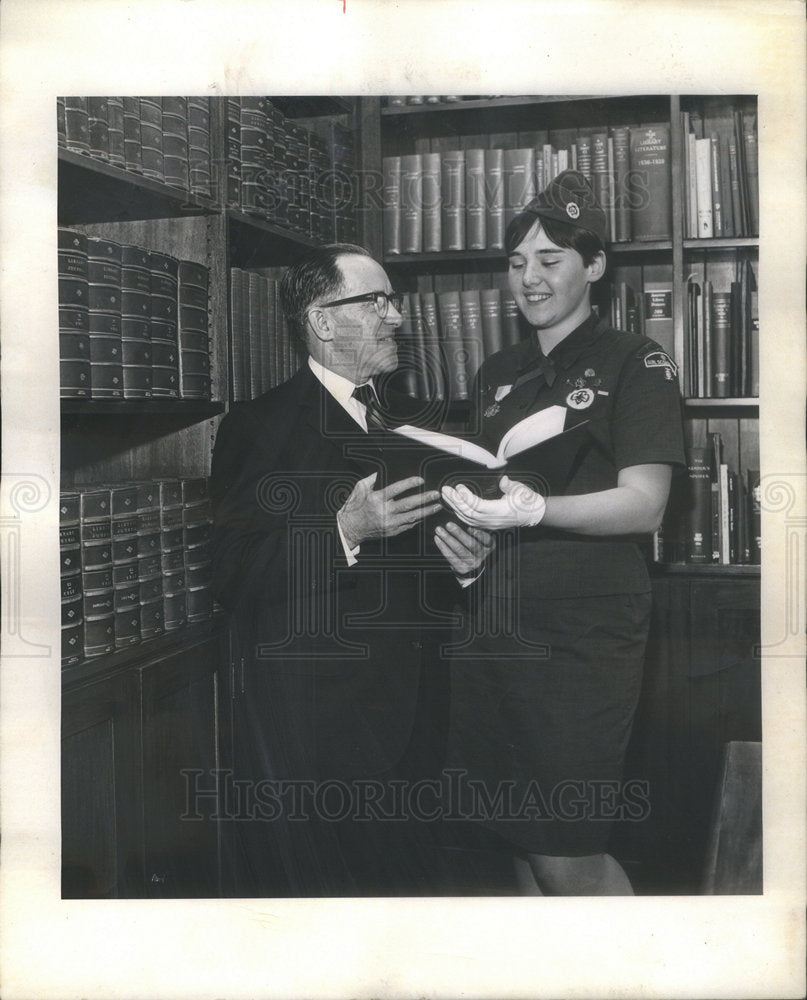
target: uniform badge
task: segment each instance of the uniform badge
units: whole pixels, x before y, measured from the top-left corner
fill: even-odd
[[[664,370],[665,378],[669,381],[674,380],[677,374],[677,366],[665,352],[660,351],[653,351],[644,356],[644,364],[646,368],[660,368]]]
[[[566,213],[570,218],[575,220],[579,218],[580,212],[579,206],[575,202],[570,202],[566,204]]]
[[[500,410],[499,404],[494,402],[494,403],[490,405],[484,410],[483,415],[486,418],[490,418],[496,415]]]
[[[585,378],[591,378],[595,377],[596,373],[593,368],[587,368],[584,373]]]
[[[499,402],[503,399],[509,394],[512,389],[512,383],[507,385],[502,385],[498,386],[495,392],[495,401]]]
[[[594,391],[588,388],[578,388],[569,393],[566,399],[567,405],[573,409],[579,410],[587,408],[591,405],[595,397]]]

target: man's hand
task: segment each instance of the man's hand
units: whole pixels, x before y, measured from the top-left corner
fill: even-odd
[[[423,485],[425,481],[420,477],[411,477],[395,482],[380,490],[372,490],[378,474],[374,473],[357,483],[347,500],[337,515],[338,522],[348,547],[353,548],[368,540],[397,535],[411,528],[425,518],[441,509],[438,492],[431,490],[396,499],[401,494]]]
[[[482,529],[472,527],[467,530],[450,521],[444,527],[438,526],[435,530],[435,543],[448,562],[455,575],[460,578],[478,575],[486,559],[493,550],[495,543],[494,536]]]
[[[464,485],[460,485],[455,489],[449,486],[443,487],[442,494],[444,499],[462,521],[469,525],[493,530],[513,527],[537,525],[543,518],[547,504],[542,496],[524,484],[503,476],[499,484],[503,496],[494,500],[486,500],[476,495]]]

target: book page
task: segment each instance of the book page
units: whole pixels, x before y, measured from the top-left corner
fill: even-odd
[[[429,447],[434,448],[468,461],[491,468],[500,468],[504,463],[500,458],[476,443],[451,435],[442,432],[410,425],[402,425],[392,429],[396,433]]]
[[[500,442],[498,454],[502,464],[514,456],[562,432],[564,428],[567,411],[565,407],[558,405],[553,405],[530,415],[509,429]]]

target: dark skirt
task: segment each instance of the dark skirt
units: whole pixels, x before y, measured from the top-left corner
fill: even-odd
[[[650,593],[573,598],[510,601],[487,597],[470,620],[469,633],[454,646],[451,673],[451,710],[448,762],[462,791],[462,817],[482,824],[521,851],[556,856],[582,856],[604,852],[613,821],[622,817],[628,805],[621,782],[622,766],[640,690],[643,660],[650,617]]]

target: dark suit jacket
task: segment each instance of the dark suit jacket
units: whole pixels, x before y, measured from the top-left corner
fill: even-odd
[[[222,423],[215,444],[211,488],[215,514],[214,551],[215,582],[218,598],[231,613],[236,645],[236,736],[244,754],[242,765],[253,770],[246,778],[348,778],[387,773],[400,761],[411,735],[422,665],[437,671],[438,648],[449,622],[446,605],[430,595],[456,595],[459,589],[443,559],[427,543],[432,531],[426,524],[394,538],[362,544],[358,564],[348,568],[337,528],[336,513],[357,481],[373,471],[379,472],[376,487],[414,473],[387,434],[365,434],[305,366],[293,379],[249,403],[238,405]],[[391,395],[387,402],[405,420],[412,418],[413,401]]]

